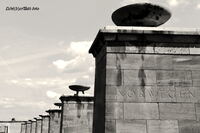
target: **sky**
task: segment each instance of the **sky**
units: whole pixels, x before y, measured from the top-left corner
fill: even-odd
[[[28,120],[41,114],[44,114],[46,110],[56,107],[52,103],[60,102],[59,97],[62,95],[72,95],[75,93],[68,89],[68,86],[74,84],[79,84],[89,86],[92,88],[85,94],[92,96],[93,94],[95,69],[94,58],[88,51],[100,28],[114,25],[111,19],[111,13],[120,7],[130,4],[141,2],[152,2],[150,3],[161,5],[171,11],[172,15],[171,19],[165,24],[160,27],[200,28],[200,0],[97,0],[61,0],[57,1],[53,0],[0,0],[0,120],[9,120],[14,117],[17,120]],[[40,9],[36,11],[10,11],[5,9],[8,7],[37,7]]]

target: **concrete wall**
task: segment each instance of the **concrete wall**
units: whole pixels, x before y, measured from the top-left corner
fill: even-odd
[[[21,132],[19,133],[26,133],[26,125],[27,124],[23,123],[21,125]]]
[[[193,49],[200,46],[200,41],[196,38],[200,38],[199,34],[194,34],[197,32],[171,32],[147,30],[148,31],[136,30],[117,29],[113,30],[105,30],[99,33],[93,45],[92,52],[96,60],[95,94],[94,123],[94,129],[93,133],[200,133],[200,103],[200,48]]]
[[[1,121],[0,124],[0,126],[4,126],[8,127],[8,133],[20,133],[21,129],[21,123],[23,122],[15,121],[17,122],[5,121]]]
[[[31,124],[31,133],[36,133],[36,121],[32,121]]]
[[[59,112],[53,112],[49,113],[50,117],[50,133],[60,133],[60,127],[61,115],[61,111]]]
[[[61,128],[62,128],[61,132],[64,133],[92,133],[92,129],[93,113],[93,100],[91,101],[85,101],[79,100],[81,101],[61,101],[63,102],[62,115],[62,119]],[[91,98],[85,97],[81,99],[89,99]]]
[[[26,133],[31,133],[31,122],[27,122],[26,125]],[[11,131],[11,133],[12,133],[12,132]]]
[[[40,119],[36,119],[36,133],[41,133],[42,129],[42,120]]]
[[[0,126],[0,133],[8,133],[8,127],[6,126]]]
[[[42,133],[49,133],[49,116],[45,116],[43,117],[42,118]]]

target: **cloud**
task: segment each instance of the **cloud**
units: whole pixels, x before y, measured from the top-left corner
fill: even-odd
[[[33,60],[41,58],[47,58],[45,57],[56,55],[61,53],[65,53],[67,51],[63,50],[54,50],[50,51],[45,51],[38,53],[33,54],[24,56],[22,57],[18,57],[10,59],[4,59],[1,55],[0,58],[0,66],[4,66],[11,65],[18,63],[22,63],[24,62]]]
[[[196,5],[197,9],[200,9],[200,3],[198,5],[197,3],[197,7]]]
[[[68,84],[74,83],[76,79],[75,78],[71,78],[67,80],[63,78],[53,77],[55,78],[41,78],[37,79],[39,78],[33,79],[28,78],[22,79],[16,79],[6,80],[6,83],[11,84],[12,84],[25,87],[26,88],[28,87],[40,89],[41,88],[60,88],[64,87]]]
[[[49,89],[46,93],[47,96],[52,99],[57,99],[55,100],[60,99],[58,98],[62,95],[60,94],[50,90]]]
[[[59,59],[52,61],[53,66],[55,67],[62,72],[64,71],[66,73],[78,73],[86,71],[87,73],[88,69],[88,68],[92,67],[93,64],[94,66],[94,60],[92,56],[88,54],[88,51],[92,43],[92,41],[81,41],[77,42],[71,42],[69,47],[67,48],[66,57],[68,57],[68,59]]]
[[[171,6],[178,6],[180,4],[178,0],[168,0],[168,4]]]
[[[59,59],[55,61],[53,61],[53,65],[54,65],[59,69],[64,69],[69,66],[73,66],[77,64],[79,62],[80,62],[81,59],[84,59],[79,56],[76,57],[76,58],[66,61],[65,61],[61,59]]]
[[[43,101],[35,102],[31,101],[27,101],[23,100],[23,101],[12,98],[0,98],[0,106],[4,108],[13,108],[18,106],[19,108],[19,106],[22,107],[34,107],[32,106],[37,107],[42,109],[49,106],[48,105],[47,103]]]
[[[81,41],[77,42],[72,42],[71,41],[69,50],[72,51],[77,54],[88,54],[88,51],[91,46],[92,42],[93,41]]]

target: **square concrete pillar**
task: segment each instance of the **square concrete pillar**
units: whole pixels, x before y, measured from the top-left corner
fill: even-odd
[[[42,126],[41,124],[42,128],[41,133],[49,133],[49,128],[50,120],[50,116],[48,115],[40,115],[40,116],[42,119]]]
[[[31,133],[36,133],[36,121],[31,121]]]
[[[26,123],[24,122],[22,123],[21,124],[21,129],[20,133],[26,133]]]
[[[31,121],[27,121],[26,124],[26,133],[31,133]]]
[[[200,131],[198,126],[200,118],[200,34],[199,30],[193,29],[187,29],[184,31],[179,29],[136,27],[106,27],[100,30],[89,51],[95,58],[96,66],[95,70],[94,111],[94,116],[93,133],[166,133],[185,133],[188,131],[191,133],[196,133]]]
[[[92,129],[93,111],[93,97],[71,96],[61,96],[60,99],[62,103],[61,121],[61,125],[60,129],[61,129],[60,133],[92,133]]]
[[[38,118],[34,118],[36,121],[36,133],[41,133],[42,129],[42,119]]]
[[[8,133],[8,127],[6,126],[1,125],[0,128],[0,133]]]
[[[49,129],[49,133],[60,133],[60,128],[61,114],[61,110],[59,109],[52,109],[45,112],[49,113],[50,119]]]
[[[0,126],[6,126],[8,128],[8,132],[11,133],[20,133],[21,131],[21,124],[25,122],[26,121],[20,121],[12,120],[10,121],[0,121]]]

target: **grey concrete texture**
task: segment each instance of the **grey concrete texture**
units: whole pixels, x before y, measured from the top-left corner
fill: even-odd
[[[40,119],[36,119],[36,133],[41,133],[42,129],[42,120]]]
[[[98,133],[125,133],[123,132],[132,133],[196,133],[200,132],[199,128],[200,120],[200,58],[200,51],[198,51],[200,44],[200,35],[195,31],[175,31],[171,32],[162,30],[153,30],[150,28],[147,30],[136,30],[129,28],[119,29],[109,30],[105,29],[99,32],[90,50],[94,57],[96,62],[95,81],[95,94],[94,117],[93,132]]]
[[[0,133],[8,133],[8,126],[0,126]]]
[[[21,129],[20,133],[26,133],[26,124],[24,123],[21,124]]]
[[[49,133],[60,133],[60,128],[61,114],[61,110],[50,110],[49,112],[50,120],[49,129]]]
[[[42,121],[41,128],[42,126],[41,133],[49,133],[49,124],[50,120],[49,116],[42,116]]]
[[[89,102],[85,101],[83,102],[67,101],[63,101],[62,118],[61,124],[62,130],[61,132],[64,133],[83,133],[81,132],[88,133],[92,133],[92,129],[93,115],[93,102]]]
[[[21,131],[21,124],[25,121],[0,121],[0,127],[3,126],[7,127],[8,133],[20,133]]]
[[[27,122],[26,125],[26,133],[31,133],[31,122]]]
[[[32,121],[31,124],[31,133],[36,133],[36,121]]]

